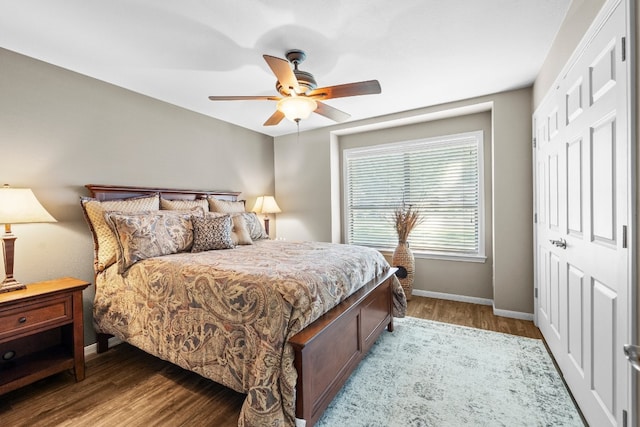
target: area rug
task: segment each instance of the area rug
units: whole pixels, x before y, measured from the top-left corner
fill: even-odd
[[[321,427],[348,426],[352,427],[501,426],[583,426],[581,419],[542,341],[408,317],[403,319],[394,319],[395,330],[392,334],[385,331],[333,401],[316,426]]]

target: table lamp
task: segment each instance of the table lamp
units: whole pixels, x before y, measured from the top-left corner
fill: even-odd
[[[22,284],[13,277],[14,256],[14,244],[17,237],[11,233],[11,224],[49,222],[57,222],[37,200],[31,189],[25,188],[12,188],[5,184],[0,190],[0,224],[5,224],[5,232],[3,236],[3,249],[5,272],[6,276],[4,280],[0,285],[0,293],[23,289],[27,286]]]
[[[268,214],[280,213],[281,211],[275,200],[273,196],[259,196],[257,199],[252,212],[264,214],[264,221],[265,231],[268,236],[269,234],[269,219]]]

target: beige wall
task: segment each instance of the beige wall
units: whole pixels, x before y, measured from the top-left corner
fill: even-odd
[[[93,282],[91,237],[79,204],[79,197],[86,195],[84,184],[122,184],[241,191],[251,206],[257,195],[274,192],[273,157],[273,139],[269,137],[198,114],[4,50],[0,49],[0,151],[2,158],[0,181],[16,187],[31,187],[41,202],[59,222],[54,224],[13,225],[13,232],[17,235],[16,248],[15,276],[25,283],[63,276],[73,276]],[[86,345],[94,341],[91,317],[91,307],[94,291],[92,286],[84,292]]]
[[[493,299],[496,309],[520,313],[533,313],[532,232],[531,125],[531,89],[522,89],[407,112],[365,121],[336,125],[328,128],[275,138],[275,166],[276,194],[283,213],[278,215],[278,238],[332,241],[332,223],[339,219],[333,212],[331,189],[336,177],[332,170],[332,142],[337,134],[351,133],[350,129],[369,126],[380,127],[386,122],[409,121],[431,121],[441,116],[450,116],[457,111],[463,116],[466,109],[479,105],[488,105],[491,111],[492,127],[491,151],[485,154],[491,158],[492,169],[487,171],[493,183],[492,195],[493,235],[487,236],[493,248],[492,290],[488,297],[486,285],[479,285],[474,267],[455,262],[428,263],[427,271],[417,271],[420,279],[415,288],[427,291],[446,292],[448,276],[460,295]],[[406,128],[397,127],[388,134],[401,141],[406,135]],[[429,275],[437,275],[438,280],[429,280]],[[428,270],[438,269],[437,273]]]

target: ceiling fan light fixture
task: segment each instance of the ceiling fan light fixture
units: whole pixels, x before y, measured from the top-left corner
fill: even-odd
[[[283,113],[286,118],[294,122],[298,122],[303,119],[307,119],[310,115],[317,107],[316,101],[310,98],[303,96],[290,96],[292,97],[287,97],[280,100],[277,105],[277,109]]]
[[[260,100],[279,101],[275,112],[264,122],[263,126],[274,126],[279,124],[285,117],[299,125],[300,120],[307,119],[312,112],[336,122],[342,122],[349,119],[350,115],[323,102],[333,98],[340,98],[381,93],[381,87],[377,80],[362,81],[317,88],[317,82],[312,74],[299,69],[298,66],[306,57],[305,51],[295,49],[287,52],[285,59],[264,54],[264,59],[276,78],[276,89],[280,96],[208,96],[211,101]]]

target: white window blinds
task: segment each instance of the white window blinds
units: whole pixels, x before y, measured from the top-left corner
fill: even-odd
[[[344,167],[346,236],[348,243],[387,249],[396,247],[397,239],[392,219],[394,210],[404,204],[411,205],[420,210],[423,220],[411,233],[409,243],[413,251],[457,255],[484,255],[482,232],[482,172],[483,144],[482,131],[427,139],[344,150],[343,163]]]

